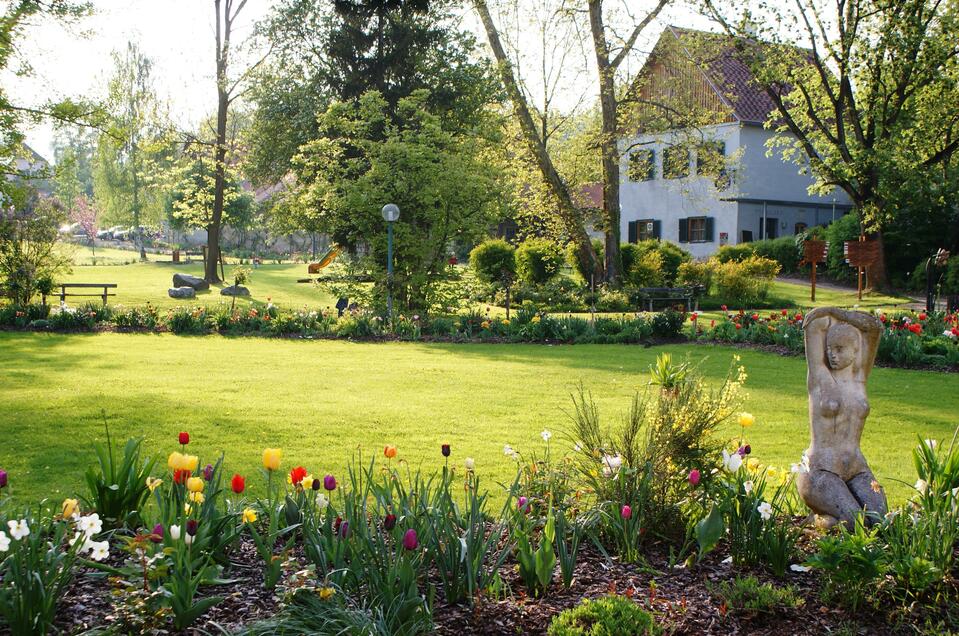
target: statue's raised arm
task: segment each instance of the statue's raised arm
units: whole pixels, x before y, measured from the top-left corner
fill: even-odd
[[[807,380],[811,442],[808,451],[808,472],[801,473],[797,479],[797,486],[803,499],[813,511],[830,522],[838,520],[851,525],[856,515],[866,511],[868,521],[886,512],[885,496],[860,450],[860,440],[869,408],[865,385],[872,367],[882,330],[882,323],[872,315],[830,307],[815,308],[807,314],[803,323],[808,369]]]

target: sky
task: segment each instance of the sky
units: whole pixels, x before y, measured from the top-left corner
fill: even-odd
[[[0,78],[9,95],[18,103],[32,105],[59,98],[82,96],[90,98],[101,97],[113,66],[111,51],[124,49],[128,41],[136,42],[145,55],[154,61],[153,73],[159,94],[167,102],[171,118],[183,129],[192,128],[215,109],[216,95],[214,80],[214,4],[209,0],[95,0],[96,13],[75,25],[64,27],[48,19],[28,29],[22,51],[33,67],[33,74],[22,79],[9,74]],[[254,23],[267,15],[275,0],[249,0],[235,26],[235,41],[243,40],[251,33]],[[589,99],[593,90],[591,74],[575,70],[570,74],[572,84],[559,91],[561,100],[565,97],[569,102],[560,106],[576,106],[584,95]],[[704,27],[706,23],[679,7],[664,14],[639,48],[647,51],[665,23]],[[49,160],[53,160],[52,145],[54,131],[49,122],[27,129],[27,143]],[[516,41],[521,49],[526,48],[532,61],[537,58],[535,41],[529,38],[528,16],[518,16]],[[464,14],[463,26],[476,32],[478,41],[485,46],[486,38],[472,12]],[[620,0],[632,5],[637,0]]]

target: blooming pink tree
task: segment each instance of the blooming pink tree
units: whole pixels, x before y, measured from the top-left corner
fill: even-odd
[[[80,195],[75,200],[70,215],[71,220],[76,223],[79,223],[90,240],[93,251],[93,255],[95,258],[95,241],[97,229],[97,221],[98,211],[95,205],[85,195]]]

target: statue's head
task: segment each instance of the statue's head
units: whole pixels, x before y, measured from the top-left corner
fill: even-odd
[[[826,336],[826,347],[827,359],[830,367],[835,370],[840,370],[850,366],[859,355],[861,343],[860,331],[848,323],[838,322],[829,327]]]

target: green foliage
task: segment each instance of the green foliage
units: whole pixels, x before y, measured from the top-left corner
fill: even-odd
[[[708,261],[690,261],[680,265],[678,271],[676,282],[680,285],[689,286],[701,286],[708,293],[712,286],[713,274],[713,264]]]
[[[516,248],[515,254],[516,272],[520,280],[530,284],[539,285],[547,283],[559,273],[564,261],[562,252],[558,246],[546,239],[528,238]]]
[[[51,287],[50,281],[56,280],[69,269],[69,261],[62,253],[57,230],[65,218],[61,208],[49,199],[44,199],[27,208],[0,210],[0,295],[10,299],[14,305],[28,305],[36,294],[42,289]]]
[[[624,268],[625,280],[631,285],[637,287],[661,287],[667,284],[666,273],[664,269],[664,262],[663,253],[658,250],[644,250],[634,244],[628,244],[621,247],[623,255],[629,253],[629,257],[624,257]],[[626,263],[627,260],[631,261],[627,267]]]
[[[787,586],[781,587],[768,583],[762,583],[754,576],[737,576],[731,581],[725,581],[709,586],[714,597],[724,603],[733,612],[747,616],[754,616],[762,614],[771,615],[782,611],[799,607],[803,605],[804,601],[794,586]]]
[[[534,538],[532,525],[525,506],[517,505],[512,531],[516,547],[515,552],[519,567],[519,573],[528,591],[534,596],[545,596],[551,584],[553,572],[557,563],[553,544],[555,540],[555,520],[551,507],[546,514],[546,522],[539,537],[539,546],[534,548]]]
[[[339,244],[350,248],[364,242],[370,245],[370,258],[365,263],[372,272],[381,297],[385,297],[387,232],[380,210],[384,202],[395,202],[403,212],[394,226],[394,294],[401,309],[425,312],[434,308],[429,301],[436,286],[446,278],[447,247],[450,240],[472,242],[485,235],[492,220],[499,215],[498,170],[492,158],[496,134],[492,126],[478,127],[468,135],[447,130],[444,117],[429,110],[427,93],[421,91],[400,100],[395,114],[379,93],[365,93],[357,104],[337,102],[320,118],[325,136],[302,147],[294,165],[298,181],[298,204],[318,214],[325,231]]]
[[[641,608],[636,602],[621,596],[607,596],[599,599],[585,599],[576,607],[562,612],[552,620],[547,631],[548,636],[617,636],[625,634],[640,635],[649,635],[658,634],[662,632],[652,615]]]
[[[715,294],[726,304],[731,306],[748,307],[762,302],[767,296],[772,283],[780,269],[780,265],[775,261],[760,256],[750,256],[739,262],[734,261],[720,262],[714,259],[710,261],[712,272],[712,280],[715,287]]]
[[[500,284],[506,286],[510,285],[515,278],[517,269],[515,248],[502,239],[489,239],[476,246],[470,253],[470,265],[478,278],[483,282]]]
[[[590,272],[584,271],[583,264],[578,260],[575,243],[567,246],[566,256],[568,264],[573,267],[587,285],[590,285]],[[591,243],[598,259],[600,263],[604,262],[605,254],[605,247],[603,241],[599,239],[592,239]],[[594,284],[598,285],[602,282],[597,280]]]
[[[215,187],[214,161],[210,157],[199,154],[193,157],[184,157],[169,169],[166,178],[172,185],[165,204],[166,213],[171,222],[171,226],[178,230],[207,228],[212,221]],[[240,185],[241,176],[235,166],[227,165],[225,176],[223,211],[222,222],[240,230],[249,229],[253,220],[254,200],[251,194],[243,191]]]
[[[826,227],[824,234],[824,238],[829,244],[826,263],[826,272],[829,277],[836,280],[855,280],[856,270],[848,265],[845,261],[843,246],[844,242],[858,240],[860,233],[860,224],[855,214],[848,214],[836,220]]]
[[[142,508],[149,494],[145,480],[151,473],[155,465],[155,459],[147,458],[141,461],[142,438],[128,440],[124,448],[122,459],[116,455],[109,432],[109,427],[105,425],[107,441],[105,445],[97,443],[94,447],[98,463],[97,469],[92,467],[87,470],[85,477],[90,496],[84,501],[99,513],[105,523],[112,527],[122,527],[135,528],[141,521]]]
[[[676,281],[680,267],[685,263],[691,262],[692,258],[691,254],[672,242],[651,239],[646,241],[642,241],[637,244],[642,252],[646,253],[651,252],[655,252],[660,255],[662,263],[662,269],[664,284],[671,287]]]

